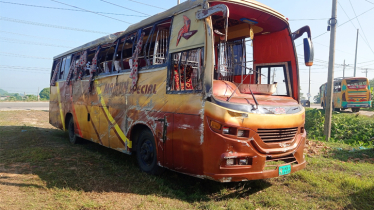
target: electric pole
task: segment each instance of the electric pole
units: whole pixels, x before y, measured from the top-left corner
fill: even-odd
[[[39,96],[40,98],[39,94],[40,92],[39,91],[39,87],[38,87],[37,100],[38,101],[40,100]]]
[[[332,3],[332,15],[330,20],[329,21],[330,27],[331,25],[330,41],[329,58],[329,62],[327,86],[327,93],[326,102],[325,119],[324,132],[326,140],[327,141],[329,141],[331,134],[331,128],[332,106],[333,84],[334,78],[334,74],[335,52],[335,41],[336,35],[337,13],[337,0],[333,0]]]
[[[177,4],[179,5],[180,4],[180,0],[177,0]]]
[[[348,63],[346,66],[345,61],[344,59],[343,70],[343,80],[345,77],[345,67],[350,65]]]
[[[311,78],[311,65],[309,68],[309,83],[308,96],[307,94],[308,98],[309,103],[310,103],[310,99],[311,95],[310,92]]]
[[[363,73],[366,73],[366,79],[367,77],[368,71],[367,67]]]
[[[356,77],[356,70],[357,58],[358,44],[359,29],[357,29],[357,33],[356,44],[355,59],[354,68],[354,77]]]

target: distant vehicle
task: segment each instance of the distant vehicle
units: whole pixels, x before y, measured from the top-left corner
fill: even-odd
[[[313,65],[313,48],[310,29],[307,25],[292,34],[287,18],[274,10],[254,0],[189,0],[130,26],[127,30],[106,36],[54,57],[51,75],[50,114],[50,123],[60,129],[69,131],[70,143],[76,143],[78,138],[83,138],[127,154],[135,153],[140,169],[150,174],[159,174],[164,168],[201,178],[224,182],[231,182],[270,178],[290,174],[302,169],[306,166],[304,150],[306,140],[305,121],[305,109],[299,104],[299,67],[294,40],[306,34],[304,40],[304,61],[307,66]],[[250,62],[246,55],[254,53],[254,60]]]
[[[310,107],[310,101],[308,100],[301,100],[301,102],[300,102],[303,107]]]
[[[372,106],[370,88],[371,90],[370,84],[368,79],[364,77],[354,77],[350,78],[334,78],[333,97],[333,110],[336,111],[344,110],[350,108],[352,109],[352,112],[359,112],[360,108],[366,108]],[[326,100],[326,95],[327,83],[326,83],[322,85],[321,84],[319,92],[321,99],[321,105],[325,110]]]

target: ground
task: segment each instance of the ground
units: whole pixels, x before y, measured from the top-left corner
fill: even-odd
[[[84,142],[78,145],[71,145],[68,140],[67,134],[52,127],[48,122],[48,112],[42,111],[2,111],[0,117],[0,209],[286,209],[371,209],[374,205],[374,149],[354,148],[344,144],[320,142],[309,140],[305,151],[308,164],[306,169],[293,174],[277,178],[236,183],[219,183],[208,180],[204,180],[169,171],[165,171],[161,176],[151,176],[140,171],[136,163],[136,158],[89,142]]]

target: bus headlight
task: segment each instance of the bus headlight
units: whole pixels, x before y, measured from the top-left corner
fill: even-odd
[[[232,158],[228,158],[230,159],[226,159],[226,165],[234,165],[234,159]]]

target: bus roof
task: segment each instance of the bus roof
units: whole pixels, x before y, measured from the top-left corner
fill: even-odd
[[[139,22],[131,25],[124,31],[119,32],[105,36],[85,44],[80,46],[58,55],[53,58],[54,59],[76,52],[81,51],[100,45],[114,42],[120,37],[128,33],[149,25],[157,21],[171,17],[177,14],[188,10],[200,5],[202,5],[205,0],[188,0],[165,11],[154,15]],[[220,2],[225,3],[230,3],[242,5],[270,14],[278,18],[288,24],[287,19],[281,14],[275,10],[257,1],[253,0],[207,0],[207,2],[211,2],[218,3]]]
[[[339,78],[334,78],[334,82],[338,82],[344,80],[361,79],[368,80],[366,77],[348,77],[342,78],[344,77],[337,77]],[[320,87],[327,84],[328,83],[325,83],[320,86]]]

